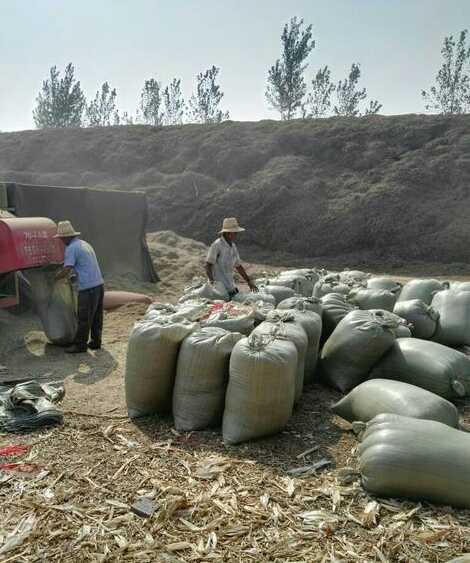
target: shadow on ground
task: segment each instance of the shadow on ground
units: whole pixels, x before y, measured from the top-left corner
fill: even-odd
[[[102,380],[112,373],[118,363],[108,351],[102,350],[80,354],[67,354],[62,347],[51,345],[43,333],[39,331],[31,331],[26,334],[21,344],[0,356],[0,363],[7,369],[0,376],[0,382],[4,384],[11,384],[32,379],[40,381],[62,381],[69,377],[73,377],[74,382],[85,385],[92,385]]]
[[[329,469],[334,468],[338,462],[338,446],[344,442],[344,457],[349,456],[354,439],[347,424],[342,424],[337,417],[332,417],[329,408],[325,408],[337,400],[341,394],[318,385],[314,385],[306,388],[299,404],[294,411],[287,427],[279,434],[235,446],[225,446],[223,442],[221,428],[213,428],[209,430],[190,432],[175,432],[171,418],[147,417],[133,420],[132,423],[137,433],[134,437],[153,443],[167,440],[171,441],[171,447],[199,454],[221,455],[249,460],[268,466],[285,475],[287,470],[313,464],[323,459],[330,461]],[[304,456],[300,455],[313,448],[315,450]],[[332,455],[335,450],[335,460]],[[341,459],[341,466],[345,460]]]

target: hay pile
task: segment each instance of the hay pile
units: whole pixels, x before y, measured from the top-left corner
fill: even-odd
[[[306,120],[242,122],[157,128],[143,125],[99,128],[61,128],[0,134],[0,175],[5,181],[44,185],[106,187],[145,190],[149,198],[149,229],[173,230],[209,244],[223,216],[237,216],[247,229],[244,240],[269,252],[268,263],[273,263],[272,252],[292,253],[300,259],[310,258],[332,268],[355,264],[386,271],[435,261],[434,274],[443,273],[443,264],[454,263],[450,271],[468,271],[470,228],[467,215],[470,197],[467,187],[470,181],[470,116],[400,115]]]
[[[171,231],[162,231],[147,234],[147,241],[151,255],[161,281],[159,288],[159,293],[164,293],[169,299],[178,297],[193,278],[204,275],[204,269],[208,248],[203,243],[179,236]]]

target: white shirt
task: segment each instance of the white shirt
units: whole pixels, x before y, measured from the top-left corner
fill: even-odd
[[[213,265],[213,271],[214,281],[222,283],[227,291],[233,291],[235,288],[233,273],[235,268],[241,265],[240,257],[235,243],[229,244],[222,235],[210,246],[207,257],[207,263]]]

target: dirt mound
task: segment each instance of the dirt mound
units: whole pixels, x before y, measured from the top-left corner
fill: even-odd
[[[207,246],[202,243],[182,237],[171,231],[162,231],[148,234],[147,239],[150,252],[159,274],[161,281],[159,285],[160,292],[170,299],[179,297],[182,293],[183,288],[195,277],[204,276],[204,266],[207,254]]]
[[[411,262],[460,263],[461,272],[470,260],[470,224],[467,217],[470,199],[470,116],[447,117],[408,115],[354,119],[336,118],[304,121],[243,123],[229,122],[217,125],[158,128],[140,126],[68,130],[30,131],[0,135],[0,180],[35,183],[133,188],[147,191],[150,210],[150,230],[165,229],[208,243],[212,241],[223,216],[236,215],[248,229],[240,242],[246,257],[266,260],[265,256],[308,258],[311,263],[400,267]]]

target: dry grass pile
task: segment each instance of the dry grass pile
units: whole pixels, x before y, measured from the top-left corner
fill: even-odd
[[[226,122],[216,125],[192,125],[158,128],[140,126],[30,131],[0,134],[0,176],[3,180],[51,185],[108,187],[145,190],[148,196],[150,230],[171,230],[210,244],[223,216],[237,216],[248,229],[244,239],[247,245],[257,245],[270,252],[292,253],[301,258],[315,258],[318,263],[342,266],[367,264],[369,268],[381,266],[387,269],[414,263],[460,264],[460,271],[469,268],[470,228],[467,216],[470,196],[470,116],[445,116],[401,115],[362,118],[339,118],[248,123]]]
[[[184,287],[188,285],[194,277],[204,276],[204,265],[206,260],[208,248],[203,243],[190,239],[182,237],[171,231],[162,231],[147,234],[147,241],[152,258],[161,281],[159,285],[159,293],[163,294],[170,300],[180,296]]]

